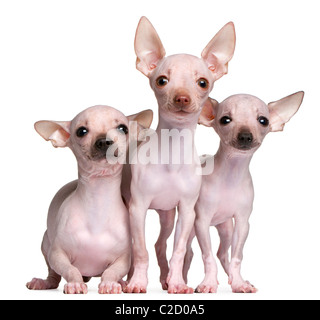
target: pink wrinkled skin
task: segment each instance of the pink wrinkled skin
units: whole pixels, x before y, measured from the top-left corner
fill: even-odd
[[[112,293],[117,294],[123,292],[119,282],[128,273],[131,262],[131,240],[128,211],[122,200],[120,189],[123,164],[119,163],[111,164],[106,161],[106,150],[103,146],[108,132],[117,132],[118,125],[125,125],[129,130],[129,134],[120,133],[117,140],[116,135],[111,139],[113,144],[121,144],[120,140],[124,143],[124,152],[129,144],[130,135],[129,120],[137,120],[141,126],[149,127],[152,120],[152,111],[148,110],[132,116],[127,117],[117,110],[106,106],[97,106],[86,109],[69,122],[40,121],[35,124],[35,128],[40,135],[56,147],[68,147],[73,151],[78,163],[78,171],[79,179],[68,184],[58,191],[51,204],[48,212],[47,229],[44,235],[42,245],[42,251],[49,269],[48,278],[44,280],[36,278],[26,284],[28,288],[34,290],[57,289],[62,276],[68,283],[64,286],[64,294],[86,294],[88,290],[85,283],[92,277],[98,276],[102,278],[99,287],[99,293],[104,294]],[[77,136],[77,130],[84,126],[88,132],[82,137]],[[119,139],[121,134],[125,139]]]
[[[267,105],[256,97],[244,94],[231,96],[220,104],[212,99],[210,105],[203,109],[199,119],[199,123],[215,129],[221,139],[219,149],[215,156],[206,158],[206,164],[214,165],[212,174],[203,176],[201,190],[195,209],[196,213],[195,232],[201,248],[205,271],[205,277],[202,283],[195,290],[200,293],[213,293],[217,291],[218,284],[217,275],[217,266],[212,253],[209,229],[210,225],[216,227],[220,237],[220,245],[217,255],[225,271],[229,277],[229,282],[233,292],[246,293],[254,293],[258,290],[249,282],[243,279],[240,272],[243,255],[243,248],[249,232],[249,219],[252,210],[254,195],[253,185],[249,169],[249,165],[254,152],[258,149],[267,133],[283,130],[284,125],[296,113],[302,102],[304,92],[299,92]],[[191,255],[191,243],[194,233],[189,240],[187,257]],[[226,116],[232,119],[228,124],[224,124],[222,119]],[[269,125],[263,125],[258,121],[264,121],[262,117],[269,120]],[[228,251],[231,245],[231,261],[229,261]]]
[[[147,291],[148,254],[145,241],[145,217],[148,209],[155,209],[160,215],[161,230],[160,235],[155,247],[161,272],[160,279],[163,289],[168,289],[168,293],[193,293],[193,289],[187,286],[182,274],[187,241],[194,224],[195,214],[194,207],[200,192],[201,180],[201,174],[196,174],[197,170],[201,169],[199,159],[196,155],[191,163],[186,164],[183,157],[185,151],[196,154],[194,146],[194,135],[200,113],[213,87],[214,82],[227,73],[227,66],[233,55],[235,44],[235,33],[233,23],[229,23],[220,30],[203,51],[201,58],[185,54],[181,54],[165,57],[165,50],[156,31],[146,18],[142,16],[137,29],[135,43],[135,50],[137,57],[137,69],[149,78],[150,85],[154,92],[158,102],[159,112],[159,122],[156,131],[155,148],[159,149],[159,159],[158,164],[144,164],[138,163],[131,166],[132,173],[131,194],[129,190],[122,190],[129,207],[131,232],[133,239],[134,268],[125,291],[129,293],[143,293]],[[161,163],[161,130],[174,129],[181,131],[187,128],[192,135],[191,143],[179,149],[170,149],[169,156],[169,163],[165,164]],[[174,250],[169,267],[166,255],[166,242],[174,227],[175,207],[179,213],[175,234]],[[177,154],[181,156],[179,164],[173,163],[172,159]],[[138,149],[144,148],[143,142]]]

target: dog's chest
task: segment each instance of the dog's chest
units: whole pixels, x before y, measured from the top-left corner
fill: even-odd
[[[201,202],[202,208],[205,208],[206,212],[212,216],[211,225],[217,225],[224,222],[238,214],[250,214],[252,209],[253,197],[253,189],[249,180],[247,183],[241,184],[235,184],[227,182],[219,183],[219,180],[214,183],[208,184],[204,184],[202,188],[201,193],[199,200]]]
[[[88,224],[86,220],[81,219],[81,216],[74,215],[68,219],[65,227],[59,235],[62,246],[66,252],[71,258],[72,264],[77,267],[83,276],[94,276],[101,275],[108,265],[113,262],[122,255],[127,248],[130,248],[129,237],[129,232],[123,223],[114,223],[116,222],[106,220],[94,225]]]
[[[107,234],[103,235],[101,234],[97,235],[91,234],[87,232],[79,233],[74,238],[75,246],[72,250],[73,260],[74,260],[73,265],[78,268],[82,275],[89,276],[94,276],[101,275],[107,267],[110,264],[116,260],[121,254],[124,250],[119,250],[122,245],[122,242],[111,236]]]
[[[179,205],[179,203],[185,199],[190,199],[197,198],[200,190],[201,181],[201,177],[194,173],[194,168],[183,167],[178,170],[175,168],[163,166],[154,172],[148,177],[151,178],[148,189],[148,192],[152,200],[150,208],[153,209],[169,210]]]

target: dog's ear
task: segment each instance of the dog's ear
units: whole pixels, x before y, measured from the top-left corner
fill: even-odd
[[[219,103],[214,99],[208,98],[203,107],[198,120],[198,124],[201,124],[208,127],[212,127],[213,126],[213,122],[216,116],[217,110]]]
[[[147,129],[149,129],[152,123],[153,117],[153,111],[149,109],[140,112],[136,114],[131,115],[127,117],[129,121],[129,127],[130,139],[135,139],[140,141],[144,140],[145,136],[144,133],[146,133]]]
[[[165,50],[158,35],[156,31],[150,22],[146,17],[142,17],[139,22],[136,32],[134,45],[135,51],[137,57],[136,66],[138,70],[148,77],[154,68],[155,69],[158,63],[166,55]]]
[[[303,100],[304,94],[303,90],[294,94],[290,95],[275,102],[272,102],[268,104],[269,111],[270,115],[269,120],[270,131],[274,132],[283,130],[285,123],[287,123],[298,110]]]
[[[202,55],[203,60],[207,63],[208,67],[212,72],[214,77],[214,81],[218,80],[221,77],[228,72],[228,63],[232,58],[234,53],[236,40],[235,29],[233,22],[229,22],[219,31],[209,43],[203,51],[201,57]]]
[[[140,112],[136,114],[131,115],[127,117],[129,121],[136,121],[141,128],[145,129],[150,128],[153,118],[153,111],[149,109]]]
[[[39,121],[34,124],[35,129],[39,134],[42,137],[47,141],[51,141],[52,145],[55,147],[66,147],[68,143],[68,141],[70,137],[70,131],[71,121],[67,122],[45,121]]]

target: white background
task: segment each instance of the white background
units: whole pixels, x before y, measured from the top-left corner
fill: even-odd
[[[17,1],[0,1],[0,64],[1,180],[0,223],[0,297],[4,299],[268,299],[318,299],[320,261],[319,158],[320,116],[319,89],[320,58],[319,39],[320,23],[318,1],[271,1],[207,1],[166,1],[101,1],[93,0]],[[158,215],[152,211],[148,213],[146,233],[150,256],[149,291],[147,295],[100,296],[97,292],[99,278],[89,282],[89,293],[85,296],[68,297],[62,294],[64,279],[58,291],[34,292],[25,289],[25,283],[34,277],[46,277],[46,266],[40,250],[41,240],[46,227],[46,217],[49,204],[56,191],[66,183],[77,177],[76,162],[70,150],[54,148],[37,135],[32,126],[36,120],[70,120],[79,112],[92,105],[105,104],[115,107],[128,115],[150,107],[156,113],[152,128],[157,124],[157,103],[146,78],[136,70],[133,44],[136,27],[142,14],[147,16],[156,28],[168,54],[188,53],[200,56],[202,50],[220,28],[229,21],[235,22],[237,37],[235,56],[229,65],[229,74],[217,82],[210,96],[220,101],[234,93],[249,93],[257,96],[266,102],[274,101],[297,91],[305,90],[305,98],[300,110],[286,126],[284,132],[270,134],[252,160],[251,168],[256,195],[250,233],[244,250],[243,275],[260,290],[256,295],[232,294],[225,275],[219,265],[219,292],[213,295],[170,296],[163,292],[158,281],[159,272],[153,248],[159,230]],[[215,153],[219,139],[213,130],[198,126],[197,145],[199,153]],[[198,244],[194,242],[195,259],[190,272],[190,285],[195,287],[203,280],[203,266]],[[216,231],[212,230],[214,251],[219,247]]]

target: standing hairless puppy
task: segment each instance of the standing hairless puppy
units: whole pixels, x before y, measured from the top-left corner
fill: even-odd
[[[243,248],[249,232],[249,219],[252,210],[254,195],[253,185],[249,169],[249,165],[254,153],[260,146],[265,136],[270,132],[282,131],[284,126],[297,111],[301,105],[304,93],[299,92],[267,105],[262,101],[254,96],[243,94],[231,96],[221,103],[213,100],[204,107],[200,116],[199,123],[214,128],[221,140],[219,149],[215,156],[206,158],[206,165],[210,164],[214,166],[212,174],[203,176],[200,194],[195,209],[196,213],[195,230],[201,249],[205,270],[205,278],[195,291],[202,293],[216,292],[218,286],[217,273],[217,267],[213,256],[209,230],[210,226],[216,226],[220,237],[220,245],[217,255],[225,271],[229,277],[229,282],[233,292],[255,293],[257,289],[247,281],[244,281],[240,273],[241,264],[243,256]],[[228,251],[231,245],[231,260],[229,263]],[[190,248],[190,240],[187,248]]]
[[[129,293],[144,293],[147,289],[148,254],[145,241],[145,217],[148,209],[156,209],[160,216],[161,232],[156,247],[161,273],[161,282],[164,289],[168,289],[168,293],[193,293],[193,289],[187,286],[182,275],[182,271],[187,241],[194,224],[195,214],[194,207],[199,194],[201,183],[201,169],[199,159],[196,155],[194,144],[194,135],[201,110],[206,101],[215,81],[227,73],[227,66],[233,55],[235,46],[235,32],[233,23],[229,23],[222,28],[203,50],[201,58],[185,54],[179,54],[165,57],[165,50],[157,33],[151,24],[146,18],[142,17],[138,26],[135,39],[135,50],[137,57],[137,69],[149,78],[151,87],[155,93],[159,108],[159,122],[156,131],[149,141],[150,150],[158,150],[158,163],[151,163],[145,164],[139,163],[131,165],[132,174],[131,191],[131,197],[129,201],[130,223],[133,240],[134,272],[125,290]],[[188,131],[190,140],[178,148],[173,148],[171,142],[165,142],[161,138],[164,131],[176,130],[177,134]],[[179,213],[176,230],[173,255],[169,267],[166,256],[166,241],[173,229],[176,206]],[[167,155],[167,162],[163,163],[164,148],[170,148]],[[186,154],[195,155],[190,163],[184,158]],[[140,145],[139,150],[143,149],[145,142]]]

